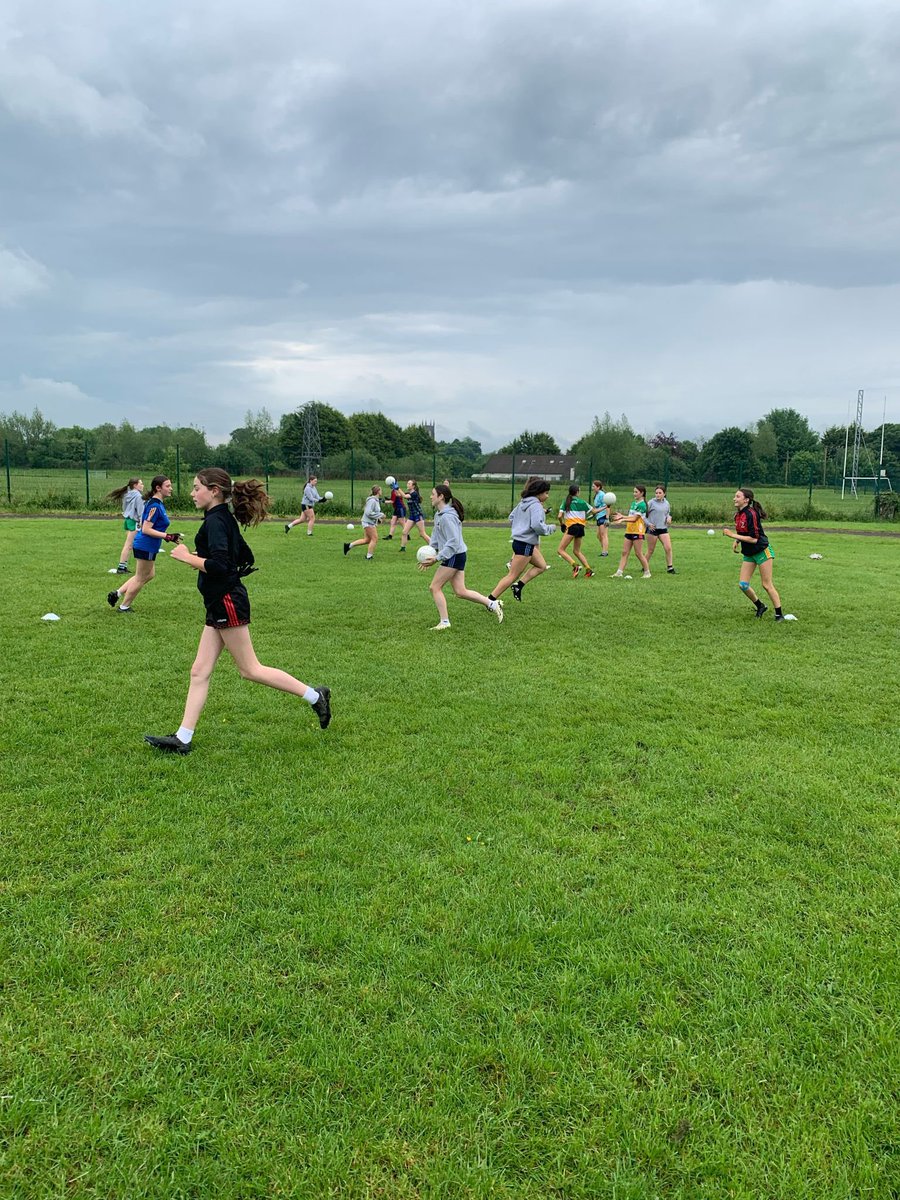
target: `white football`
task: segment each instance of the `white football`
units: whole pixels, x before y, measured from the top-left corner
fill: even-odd
[[[329,500],[333,499],[333,492],[327,490],[324,494],[324,499]]]
[[[388,475],[385,479],[385,483],[387,486],[394,487],[396,484],[396,479],[392,476]]]
[[[353,523],[348,523],[346,527],[348,531],[349,530],[353,530],[355,527]]]
[[[611,492],[606,492],[604,496],[604,503],[607,505],[612,505],[616,503],[617,499],[615,493]]]
[[[437,557],[435,550],[429,545],[424,545],[417,550],[416,555],[418,563],[426,563],[433,562]]]
[[[710,529],[706,532],[708,536],[713,536],[715,535],[715,531],[714,529]]]

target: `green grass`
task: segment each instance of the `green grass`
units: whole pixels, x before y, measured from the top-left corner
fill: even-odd
[[[684,531],[673,537],[680,574],[628,581],[569,579],[558,562],[498,624],[478,607],[451,600],[452,632],[438,635],[425,577],[383,542],[373,563],[341,555],[342,529],[320,525],[312,539],[272,523],[250,534],[261,570],[249,580],[259,657],[333,689],[335,721],[323,734],[302,701],[243,682],[223,657],[191,757],[170,760],[143,747],[140,734],[176,728],[203,615],[191,570],[165,559],[128,619],[105,605],[120,531],[101,521],[4,520],[4,725],[0,1048],[4,1197],[426,1197],[595,1200],[896,1197],[897,1191],[897,798],[894,707],[898,633],[896,540],[779,533],[775,578],[794,623],[757,622],[736,587],[737,563],[724,539]],[[503,530],[470,529],[469,585],[487,591],[502,573],[509,546]]]

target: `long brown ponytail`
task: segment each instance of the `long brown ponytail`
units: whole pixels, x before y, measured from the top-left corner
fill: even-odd
[[[459,518],[460,522],[464,521],[465,517],[464,512],[464,507],[461,501],[454,497],[449,486],[445,484],[440,484],[435,486],[435,493],[443,498],[446,504],[452,506]]]
[[[262,522],[268,513],[271,502],[263,484],[255,478],[234,484],[227,472],[220,468],[204,468],[196,473],[197,479],[208,488],[217,487],[221,493],[223,502],[230,502],[235,518],[243,527],[254,526]]]

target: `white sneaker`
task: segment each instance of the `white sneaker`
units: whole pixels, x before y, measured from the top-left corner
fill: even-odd
[[[611,578],[624,578],[622,570],[618,570],[612,574]]]
[[[648,579],[652,577],[650,571],[646,571],[642,573],[642,578]]]
[[[498,623],[502,623],[504,618],[503,604],[502,600],[497,600],[492,602],[489,607],[491,612],[497,617]]]
[[[450,629],[451,626],[449,621],[445,622],[441,621],[436,625],[430,628],[433,631],[437,631]]]

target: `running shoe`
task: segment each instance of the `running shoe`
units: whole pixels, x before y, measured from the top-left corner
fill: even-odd
[[[178,738],[176,733],[163,736],[158,736],[144,735],[144,741],[154,748],[166,752],[184,755],[189,754],[192,750],[192,744],[183,742]]]
[[[311,706],[319,718],[321,729],[327,728],[331,720],[330,688],[323,686],[316,689],[319,693],[318,700]]]

